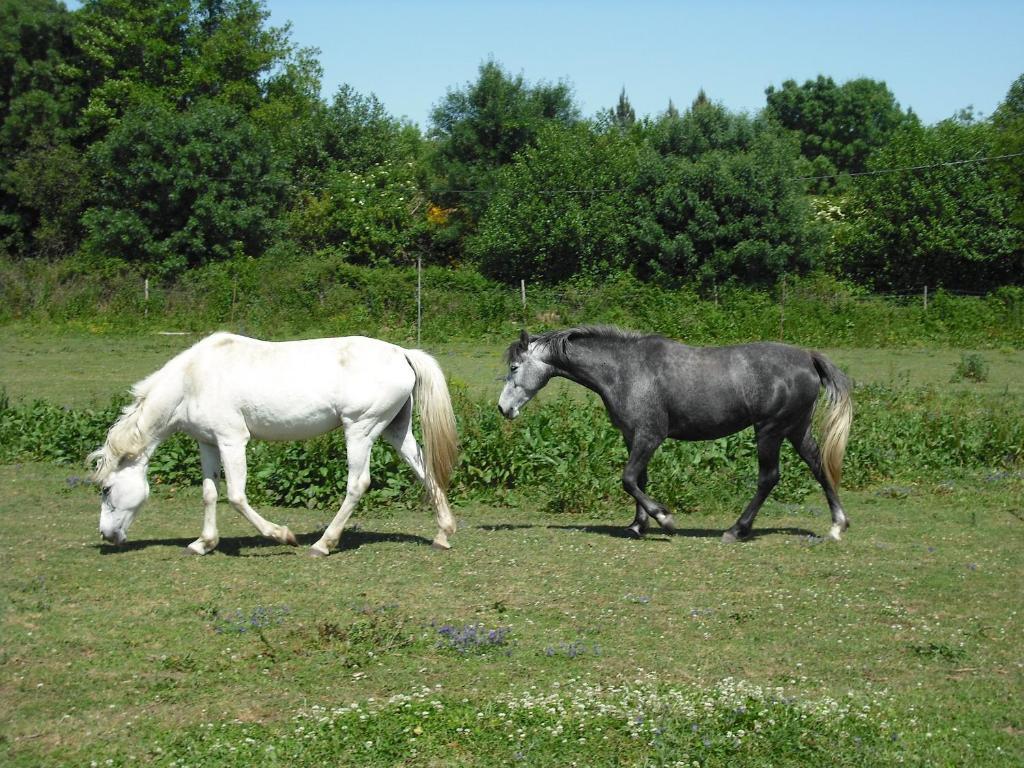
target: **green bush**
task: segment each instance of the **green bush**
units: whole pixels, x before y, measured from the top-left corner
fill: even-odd
[[[491,401],[468,399],[456,389],[454,400],[463,451],[452,489],[453,498],[499,504],[524,498],[534,499],[554,512],[579,512],[608,507],[632,507],[619,480],[627,455],[622,438],[611,425],[600,403],[564,395],[529,407],[515,423],[502,419]],[[1024,460],[1024,407],[970,393],[954,394],[871,385],[856,389],[856,415],[845,464],[845,483],[856,488],[885,481],[948,477],[950,472],[1019,466]],[[720,440],[695,443],[666,442],[650,464],[651,494],[680,512],[724,504],[739,507],[754,490],[757,464],[752,433],[748,430]],[[335,507],[345,491],[347,473],[344,438],[340,431],[302,443],[253,443],[249,451],[249,493],[258,503],[322,509]],[[0,395],[0,461],[44,460],[80,467],[84,456],[103,441],[122,404],[121,400],[99,410],[61,408],[41,401],[14,405]],[[384,443],[375,446],[371,458],[372,487],[368,503],[419,504],[420,492],[413,474]],[[201,476],[196,445],[190,438],[177,434],[157,449],[151,464],[151,481],[157,485],[184,486],[198,484]],[[793,451],[783,450],[783,480],[775,494],[780,501],[796,501],[816,497],[820,490]]]
[[[227,259],[238,253],[261,253],[270,241],[274,218],[283,201],[285,184],[268,139],[241,112],[214,102],[201,101],[184,114],[162,106],[145,105],[127,114],[104,140],[93,145],[88,154],[98,186],[94,205],[86,210],[81,220],[86,232],[82,255],[101,270],[109,263],[138,264],[150,275],[176,274],[185,268]]]
[[[474,270],[428,267],[423,272],[423,342],[510,338],[522,327],[534,330],[588,323],[609,323],[665,335],[695,344],[717,344],[773,339],[814,347],[851,346],[867,347],[924,345],[969,348],[1024,345],[1024,289],[1007,285],[985,297],[957,296],[942,291],[932,292],[926,312],[920,296],[903,298],[873,296],[852,284],[821,274],[788,278],[773,288],[749,288],[730,282],[719,285],[666,288],[642,281],[626,271],[603,277],[578,276],[555,286],[528,284],[525,311],[518,288],[487,279]],[[150,280],[150,299],[143,301],[143,273],[127,269],[101,275],[83,270],[72,261],[57,262],[0,260],[0,322],[18,320],[65,325],[84,325],[94,331],[185,330],[201,333],[224,328],[271,338],[357,334],[383,337],[405,344],[416,341],[416,272],[414,268],[356,266],[339,249],[299,255],[280,245],[260,259],[238,258],[188,270],[175,279]]]
[[[989,367],[988,364],[981,355],[974,353],[966,353],[961,355],[961,359],[957,364],[951,381],[956,382],[966,380],[977,382],[983,382],[988,380]]]

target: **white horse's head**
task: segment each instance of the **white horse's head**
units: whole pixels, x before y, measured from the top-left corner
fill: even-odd
[[[127,532],[136,515],[149,496],[149,486],[146,475],[147,465],[146,460],[136,460],[119,467],[108,474],[101,484],[101,507],[99,528],[103,540],[113,544],[123,544],[127,539]]]
[[[509,370],[503,389],[499,397],[498,406],[501,413],[508,419],[513,419],[518,415],[520,410],[551,378],[555,371],[554,367],[546,362],[537,354],[539,345],[532,341],[524,329],[517,341],[510,346],[506,354]]]

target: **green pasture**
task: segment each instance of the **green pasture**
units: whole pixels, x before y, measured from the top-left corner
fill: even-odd
[[[0,325],[0,383],[13,400],[43,399],[54,403],[76,407],[106,403],[116,394],[124,393],[134,383],[161,367],[169,358],[201,339],[203,334],[168,335],[157,333],[123,336],[68,330],[46,332],[26,325]],[[929,386],[995,394],[1024,394],[1024,349],[1000,348],[974,351],[949,349],[917,348],[888,349],[824,349],[856,382],[918,387]],[[505,342],[494,343],[458,341],[422,345],[439,359],[449,378],[476,396],[496,395],[500,388],[496,379],[504,374],[503,355],[505,347],[515,339],[514,334]],[[978,355],[989,368],[986,381],[956,380],[957,367],[965,355]],[[578,390],[553,383],[552,392]],[[396,339],[396,343],[408,346],[408,341]]]
[[[724,485],[712,477],[697,511],[677,511],[680,534],[634,542],[618,535],[633,514],[624,494],[578,514],[553,514],[540,489],[518,489],[499,504],[468,497],[455,508],[459,529],[447,554],[429,548],[436,527],[428,511],[374,497],[358,509],[337,553],[318,561],[304,555],[333,512],[264,506],[263,513],[299,534],[299,550],[265,542],[222,502],[220,549],[202,559],[181,554],[202,525],[197,486],[157,486],[122,550],[99,546],[97,494],[82,480],[83,466],[22,462],[0,466],[0,669],[0,763],[9,765],[312,766],[625,766],[856,765],[1018,766],[1024,759],[1024,645],[1024,476],[1019,465],[912,472],[899,462],[900,475],[843,491],[852,527],[840,544],[820,540],[830,524],[820,493],[783,495],[766,503],[750,543],[725,547],[718,536],[737,516],[737,495],[711,493]],[[75,408],[103,404],[191,342],[193,337],[91,335],[0,327],[0,382],[14,403],[41,399]],[[1024,356],[1018,351],[836,349],[829,352],[858,382],[972,394],[1019,409]],[[466,343],[432,347],[451,377],[477,401],[496,395],[502,345]],[[965,354],[980,354],[987,365],[986,381],[952,380]],[[754,467],[725,466],[736,482],[753,487]],[[578,472],[619,474],[620,467],[579,465]]]
[[[820,504],[765,506],[754,542],[729,548],[717,540],[735,510],[684,517],[680,535],[634,542],[615,535],[631,514],[625,505],[611,517],[545,517],[529,506],[500,510],[472,505],[457,510],[460,529],[448,554],[429,548],[434,525],[428,514],[362,508],[338,552],[322,562],[258,539],[235,514],[223,512],[221,551],[201,559],[181,554],[200,524],[198,491],[158,494],[136,522],[129,548],[115,552],[98,546],[96,495],[53,465],[0,467],[0,532],[3,538],[3,753],[10,765],[79,764],[244,765],[277,753],[283,765],[317,765],[324,749],[335,765],[500,765],[570,765],[672,765],[685,754],[703,765],[837,764],[1016,765],[1024,755],[1019,695],[1024,681],[1021,652],[1022,476],[956,477],[939,486],[876,489],[846,495],[854,526],[842,544],[819,543],[828,523]],[[789,704],[756,727],[736,711],[765,705],[766,694],[729,701],[725,713],[704,704],[727,679],[768,691]],[[293,528],[307,547],[329,517],[324,513],[272,508],[265,513]],[[519,712],[514,728],[504,723],[510,702],[566,694],[562,707]],[[442,628],[504,632],[500,643],[452,643]],[[672,709],[673,696],[701,701],[698,713]],[[315,731],[317,747],[306,755],[300,724]],[[827,714],[806,722],[789,709],[805,706]],[[352,705],[386,711],[363,720],[350,714]],[[405,696],[415,703],[412,713],[388,700]],[[627,688],[638,701],[616,710]]]

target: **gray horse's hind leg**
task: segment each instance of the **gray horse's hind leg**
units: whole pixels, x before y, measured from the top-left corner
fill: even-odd
[[[826,476],[823,468],[818,446],[811,432],[809,423],[799,438],[789,437],[790,441],[799,455],[809,467],[812,473],[823,489],[830,511],[832,522],[829,537],[836,541],[840,540],[841,534],[849,528],[849,521],[841,505],[837,492]]]
[[[636,501],[636,515],[632,524],[626,528],[627,535],[640,538],[647,529],[649,524],[649,517],[653,517],[664,530],[671,532],[675,531],[674,519],[664,506],[647,495],[645,491],[647,479],[647,466],[654,453],[664,439],[640,434],[634,437],[633,441],[627,441],[627,446],[631,442],[629,459],[623,472],[623,487]]]
[[[779,456],[782,437],[767,430],[757,430],[757,447],[759,467],[759,475],[757,489],[754,495],[735,524],[722,535],[722,542],[730,543],[749,538],[753,522],[759,510],[770,493],[778,483],[780,477]]]

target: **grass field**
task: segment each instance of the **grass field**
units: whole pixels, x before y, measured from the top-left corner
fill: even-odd
[[[62,332],[42,332],[27,325],[0,326],[0,382],[12,399],[30,400],[36,398],[74,407],[108,403],[113,396],[125,392],[134,383],[161,367],[171,357],[197,341],[201,336],[148,334],[126,337],[70,331]],[[1024,350],[1004,348],[975,351],[944,349],[841,349],[824,350],[859,383],[949,387],[995,394],[1024,394]],[[449,377],[477,395],[497,394],[500,388],[495,379],[504,373],[503,359],[505,344],[454,342],[443,345],[428,345],[428,350],[438,358]],[[987,381],[953,381],[958,364],[966,353],[980,356],[988,367]],[[550,393],[570,388],[553,381]]]
[[[132,529],[130,546],[117,550],[98,546],[96,491],[81,482],[82,468],[22,463],[0,467],[0,528],[4,566],[0,575],[0,761],[13,766],[90,765],[612,766],[617,765],[1019,765],[1024,759],[1024,614],[1024,473],[1010,470],[913,477],[844,494],[853,528],[839,545],[820,541],[829,524],[822,500],[765,504],[752,542],[729,547],[717,539],[739,511],[714,498],[697,513],[677,517],[681,533],[633,542],[617,535],[633,514],[629,505],[599,515],[547,515],[523,493],[514,506],[462,505],[452,551],[440,554],[428,546],[435,527],[430,515],[387,506],[361,506],[337,553],[322,561],[265,541],[222,504],[220,548],[207,558],[181,554],[201,525],[199,489],[158,489]],[[71,405],[103,403],[190,342],[180,337],[59,336],[0,328],[0,381],[14,399],[41,398]],[[961,351],[834,350],[833,356],[859,380],[1020,392],[1021,352],[985,351],[989,380],[949,384]],[[451,375],[480,395],[497,388],[501,348],[454,345],[435,350]],[[262,511],[312,544],[330,513],[272,507]]]

